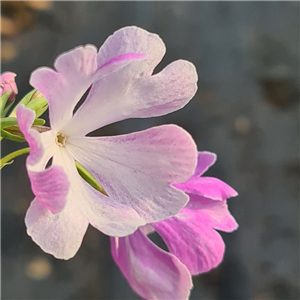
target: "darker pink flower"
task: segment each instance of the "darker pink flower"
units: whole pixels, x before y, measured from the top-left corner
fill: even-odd
[[[30,146],[30,154],[27,160],[27,168],[35,198],[28,209],[25,220],[28,234],[42,249],[58,258],[68,259],[76,254],[89,224],[110,236],[126,236],[145,224],[161,221],[178,213],[187,203],[189,196],[171,184],[185,181],[193,174],[197,161],[197,152],[195,143],[188,133],[176,125],[165,125],[134,133],[108,137],[90,137],[86,135],[94,130],[115,122],[130,118],[142,118],[160,116],[178,110],[187,104],[197,91],[197,74],[194,66],[189,62],[182,60],[175,61],[157,74],[152,73],[165,54],[165,45],[158,36],[136,27],[127,27],[117,31],[105,41],[98,53],[96,47],[91,45],[76,48],[59,56],[56,60],[54,66],[56,70],[44,67],[33,72],[30,81],[31,85],[45,96],[49,104],[50,131],[40,133],[31,127],[35,113],[21,105],[16,109],[19,126]],[[100,183],[109,196],[101,194],[84,181],[78,173],[75,165],[76,161],[88,170]],[[91,87],[87,99],[74,114],[75,106],[84,94]],[[46,165],[52,157],[52,166],[46,169]]]
[[[15,81],[16,74],[11,72],[6,72],[1,74],[1,96],[8,92],[9,91],[11,91],[11,93],[8,99],[8,101],[12,101],[18,93],[18,89],[16,84]]]
[[[141,227],[136,232],[129,236],[121,238],[111,238],[111,247],[113,258],[133,289],[142,297],[146,299],[188,299],[192,285],[191,276],[206,272],[218,266],[224,257],[225,246],[221,236],[216,230],[231,232],[237,229],[238,225],[228,210],[226,199],[232,197],[237,196],[237,192],[221,180],[215,178],[200,176],[216,161],[216,155],[209,152],[199,152],[197,168],[192,177],[187,182],[174,185],[188,194],[190,198],[189,202],[177,215],[166,220]],[[155,245],[146,235],[156,230],[165,242],[170,252],[164,251]]]

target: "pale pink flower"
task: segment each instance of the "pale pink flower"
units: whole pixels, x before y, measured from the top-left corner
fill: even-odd
[[[237,229],[238,225],[228,210],[226,198],[237,196],[237,192],[224,182],[215,178],[200,176],[216,161],[216,155],[209,152],[199,152],[197,167],[192,177],[184,183],[174,185],[188,194],[190,198],[189,202],[177,215],[166,220],[141,227],[134,234],[120,238],[111,238],[111,249],[113,258],[135,292],[145,299],[188,299],[192,285],[191,275],[195,275],[206,272],[218,266],[224,257],[225,246],[221,236],[216,230],[231,232]],[[162,237],[170,252],[163,251],[146,236],[155,230]]]
[[[9,91],[11,91],[11,93],[8,99],[8,101],[12,101],[18,93],[18,89],[16,84],[15,81],[16,74],[11,72],[6,72],[1,74],[1,96],[8,92]]]
[[[89,45],[77,48],[61,55],[56,59],[54,66],[56,70],[44,67],[33,72],[30,81],[31,85],[43,94],[48,101],[51,130],[41,133],[31,127],[35,113],[21,105],[17,108],[17,116],[20,128],[31,148],[30,154],[27,159],[27,168],[35,198],[28,209],[25,219],[28,234],[42,249],[58,258],[68,259],[76,254],[89,224],[110,236],[125,236],[132,233],[139,227],[148,223],[157,222],[177,214],[188,201],[188,196],[171,184],[185,182],[192,174],[197,164],[197,152],[195,143],[188,133],[176,125],[165,125],[134,133],[108,137],[87,137],[86,134],[106,125],[129,118],[143,118],[164,115],[179,109],[186,105],[194,95],[197,89],[197,75],[194,65],[184,60],[175,61],[157,74],[153,75],[153,70],[165,55],[165,45],[158,36],[136,27],[128,27],[119,30],[107,39],[98,52],[95,46]],[[81,178],[76,169],[75,160],[84,166],[99,182],[104,188],[108,195],[101,194]],[[86,100],[74,114],[74,107],[91,86]],[[51,168],[46,168],[47,162],[53,157]]]

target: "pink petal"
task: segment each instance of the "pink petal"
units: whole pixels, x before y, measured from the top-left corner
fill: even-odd
[[[55,154],[52,162],[56,165],[62,166],[67,172],[71,187],[67,199],[67,203],[71,206],[77,209],[86,217],[90,224],[107,235],[116,236],[125,236],[135,231],[138,226],[145,224],[144,220],[131,208],[110,197],[108,197],[96,190],[80,177],[76,168],[74,159],[69,154],[62,151]]]
[[[190,195],[190,200],[186,207],[181,211],[184,213],[186,209],[194,210],[198,210],[199,212],[206,221],[206,225],[210,226],[218,230],[221,230],[227,232],[231,232],[237,229],[238,225],[236,221],[233,216],[229,213],[227,202],[226,200],[222,201],[216,201],[209,199],[207,199],[201,196],[195,195]]]
[[[238,195],[236,191],[224,182],[216,178],[210,177],[192,177],[185,183],[173,185],[186,193],[198,195],[211,199],[216,200],[225,200],[231,197],[234,197]]]
[[[1,74],[1,91],[0,95],[2,96],[3,95],[9,91],[11,91],[11,93],[8,99],[8,101],[9,101],[13,100],[18,93],[18,89],[16,84],[15,82],[15,78],[17,75],[17,74],[10,72],[6,72]]]
[[[122,237],[132,233],[141,225],[145,224],[144,220],[138,215],[136,211],[129,207],[125,205],[107,197],[99,197],[99,193],[98,193],[91,189],[88,185],[82,189],[82,193],[85,193],[85,198],[81,197],[82,203],[81,209],[82,211],[88,219],[91,225],[100,231],[107,235],[111,236],[115,236]],[[87,193],[86,192],[87,190],[91,190]]]
[[[54,166],[42,172],[38,172],[28,171],[29,176],[31,183],[31,188],[37,199],[39,201],[45,205],[54,215],[62,211],[66,204],[67,196],[70,187],[69,183],[68,178],[62,167]]]
[[[213,229],[205,223],[206,221],[199,212],[190,210],[161,222],[152,224],[158,233],[162,236],[170,251],[172,253],[188,268],[192,275],[198,275],[196,274],[207,272],[216,267],[220,264],[223,258],[225,247],[224,243],[220,235]]]
[[[148,235],[154,232],[155,232],[155,231],[154,227],[150,224],[146,224],[146,225],[139,227],[139,229],[144,235]]]
[[[51,127],[55,131],[59,131],[66,122],[72,118],[73,111],[77,103],[89,87],[93,82],[95,73],[98,67],[97,60],[97,48],[91,45],[86,45],[88,46],[76,48],[59,56],[54,64],[58,72],[46,67],[40,68],[33,72],[30,79],[30,84],[39,91],[44,94],[49,104],[49,114]]]
[[[99,230],[105,234],[112,236],[116,236],[120,237],[125,236],[134,232],[140,225],[145,224],[144,220],[138,215],[136,211],[131,208],[108,197],[104,196],[92,188],[84,182],[84,186],[77,190],[77,192],[74,196],[81,200],[81,209],[82,211],[88,219],[91,225]],[[81,192],[81,198],[77,195]]]
[[[221,236],[213,228],[219,229],[225,231],[230,232],[237,229],[238,225],[229,212],[226,201],[214,201],[197,196],[191,195],[190,201],[186,207],[177,215],[164,221],[152,224],[156,231],[162,236],[170,251],[179,258],[182,263],[186,265],[190,272],[194,275],[205,272],[207,272],[216,267],[220,264],[224,256],[225,246]]]
[[[175,256],[160,249],[138,230],[133,234],[124,238],[111,238],[111,249],[113,258],[128,281],[133,290],[144,299],[188,299],[192,285],[191,276],[186,268]]]
[[[199,195],[210,199],[217,200],[225,200],[231,197],[237,196],[238,194],[235,190],[228,185],[222,181],[216,178],[208,177],[200,177],[203,173],[207,171],[210,166],[214,164],[216,160],[216,156],[214,153],[206,152],[198,152],[198,161],[197,166],[195,172],[192,177],[188,179],[185,183],[173,184],[173,186],[190,194]]]
[[[54,215],[48,209],[35,199],[31,204],[27,212],[25,219],[25,223],[27,227],[27,232],[38,245],[46,252],[53,255],[57,258],[62,259],[70,259],[75,255],[80,247],[84,235],[88,226],[88,220],[73,206],[68,202],[65,208],[61,213]]]
[[[35,112],[32,110],[27,108],[22,104],[17,107],[16,114],[18,122],[20,129],[22,132],[30,147],[30,153],[27,159],[27,163],[30,165],[34,165],[35,164],[40,160],[41,160],[44,154],[44,151],[41,140],[40,135],[36,130],[32,129],[31,128],[32,125],[35,118]]]
[[[107,38],[107,39],[101,47],[98,54],[98,62],[100,66],[114,57],[121,55],[125,53],[141,53],[146,55],[146,62],[133,64],[130,69],[134,68],[135,70],[139,70],[145,72],[150,76],[153,70],[162,59],[166,51],[164,43],[158,35],[150,33],[140,28],[133,26],[129,26],[117,30],[114,34]]]
[[[25,221],[28,233],[32,238],[44,251],[62,259],[69,259],[76,254],[80,246],[87,227],[89,223],[104,233],[110,235],[124,236],[130,234],[135,231],[140,224],[144,224],[142,220],[135,211],[103,195],[95,190],[80,177],[73,162],[73,168],[68,165],[68,178],[70,182],[70,189],[65,201],[66,205],[62,211],[54,215],[44,203],[52,203],[55,199],[55,192],[59,197],[61,190],[53,187],[52,193],[44,193],[43,202],[35,200],[32,203],[27,213]],[[54,156],[55,164],[58,165],[58,161],[67,163],[69,159],[65,156],[63,161],[57,154]],[[52,187],[46,181],[45,186],[38,186],[40,195],[41,191]],[[61,168],[60,165],[55,167]]]
[[[187,104],[194,95],[197,89],[197,74],[194,66],[190,63],[183,60],[179,60],[171,64],[158,74],[152,76],[153,71],[162,58],[165,52],[165,47],[161,39],[156,35],[136,27],[127,27],[118,31],[107,40],[101,48],[98,55],[99,65],[109,60],[113,57],[121,55],[125,53],[142,53],[146,55],[145,60],[135,62],[95,83],[92,88],[85,102],[77,112],[65,131],[70,135],[84,135],[92,131],[108,124],[129,118],[142,118],[160,116],[178,110]],[[84,121],[88,118],[89,122]]]
[[[182,182],[191,176],[195,168],[197,155],[196,146],[189,134],[179,127],[174,125],[166,125],[152,128],[144,131],[112,137],[87,138],[68,138],[69,153],[90,172],[91,172],[104,188],[109,196],[109,201],[114,200],[118,203],[123,204],[134,209],[144,221],[142,225],[164,219],[177,213],[187,202],[189,196],[171,186],[171,182]]]
[[[27,160],[27,168],[33,191],[37,198],[33,200],[27,212],[25,219],[25,223],[27,227],[27,232],[38,245],[46,252],[52,254],[57,258],[68,259],[74,256],[79,248],[88,225],[88,221],[70,201],[66,201],[69,190],[69,181],[61,166],[53,166],[45,171],[44,169],[46,164],[55,151],[53,145],[54,141],[54,137],[51,131],[40,134],[35,130],[31,128],[35,115],[34,111],[24,107],[24,105],[19,105],[16,112],[20,128],[28,142],[30,146],[30,154]]]
[[[127,235],[133,232],[140,224],[144,226],[144,222],[135,211],[106,197],[95,190],[81,178],[76,169],[74,160],[69,157],[65,151],[55,151],[50,144],[54,142],[53,135],[51,131],[41,134],[30,128],[32,120],[32,111],[21,105],[17,110],[17,116],[24,135],[28,138],[32,147],[32,154],[39,158],[35,164],[27,164],[28,173],[31,181],[33,193],[38,197],[32,202],[25,219],[28,233],[32,238],[44,251],[53,255],[58,258],[68,259],[74,256],[78,250],[89,222],[97,228],[108,234],[115,235]],[[44,170],[46,164],[48,160],[53,154],[53,165],[49,169]],[[43,146],[50,148],[43,152]],[[36,136],[32,134],[36,132]],[[42,147],[35,147],[39,145]],[[63,171],[66,170],[67,174]]]
[[[205,151],[201,151],[203,152],[198,152],[198,159],[197,166],[195,171],[194,176],[200,176],[208,170],[216,161],[217,156],[213,153]]]
[[[49,116],[52,129],[57,132],[62,129],[67,122],[71,120],[75,106],[90,86],[97,80],[124,67],[132,61],[144,59],[144,54],[128,53],[118,57],[113,57],[102,64],[98,64],[97,59],[97,48],[92,45],[87,45],[78,47],[68,52],[64,53],[57,58],[54,65],[57,70],[57,72],[49,68],[40,68],[32,73],[30,81],[31,85],[44,94],[49,104]]]
[[[30,147],[30,153],[27,159],[27,169],[31,184],[32,190],[39,202],[47,208],[54,214],[59,212],[65,207],[69,186],[68,177],[62,168],[58,166],[53,166],[46,170],[45,169],[46,164],[53,155],[54,153],[54,136],[50,131],[40,134],[34,129],[31,128],[33,122],[35,118],[35,112],[32,110],[27,108],[23,105],[19,105],[16,112],[17,117],[20,129],[24,135]]]
[[[81,178],[77,171],[74,159],[56,145],[55,149],[53,132],[49,131],[42,134],[31,128],[34,117],[34,112],[26,108],[23,105],[17,108],[17,116],[20,127],[31,147],[31,152],[28,159],[29,161],[33,154],[35,158],[35,164],[27,164],[28,173],[31,181],[33,191],[45,209],[44,213],[49,210],[49,213],[59,213],[67,203],[70,210],[74,210],[78,215],[80,211],[82,216],[89,221],[92,225],[106,234],[116,236],[124,236],[130,234],[136,230],[138,226],[145,225],[145,221],[140,217],[134,209],[104,195],[94,189]],[[41,222],[34,226],[34,231],[38,235],[44,230]],[[53,156],[52,167],[44,171],[47,162]],[[63,223],[65,219],[53,218],[53,226],[61,226],[55,224],[56,220]],[[43,249],[45,240],[34,239]],[[46,148],[44,152],[43,145]]]

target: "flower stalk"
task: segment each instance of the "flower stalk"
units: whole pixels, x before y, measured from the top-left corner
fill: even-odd
[[[2,158],[1,157],[0,164],[0,169],[1,169],[5,166],[10,164],[13,163],[13,159],[24,154],[26,154],[30,152],[30,148],[28,147],[26,148],[20,149],[11,153],[7,155]]]

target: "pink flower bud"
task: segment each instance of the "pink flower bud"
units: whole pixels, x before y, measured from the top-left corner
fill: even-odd
[[[15,81],[16,74],[11,72],[6,72],[2,74],[1,75],[1,96],[5,94],[6,92],[11,91],[12,91],[11,95],[9,96],[8,101],[12,101],[14,99],[18,92],[18,89],[16,84]]]

